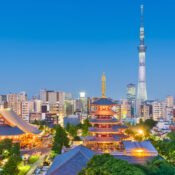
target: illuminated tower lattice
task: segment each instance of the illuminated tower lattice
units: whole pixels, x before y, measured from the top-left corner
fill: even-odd
[[[142,4],[141,7],[141,17],[140,34],[140,44],[138,48],[139,54],[139,77],[138,81],[137,98],[137,112],[139,111],[138,108],[140,108],[140,104],[145,101],[147,100],[147,96],[146,83],[146,75],[145,60],[145,56],[147,47],[145,46],[144,39],[144,18],[143,14],[144,10],[144,6]]]

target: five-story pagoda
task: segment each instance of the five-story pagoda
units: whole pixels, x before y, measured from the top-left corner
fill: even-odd
[[[122,124],[119,120],[114,117],[115,113],[115,108],[117,105],[112,99],[106,98],[106,77],[104,73],[102,76],[102,97],[95,101],[91,103],[91,117],[90,122],[92,126],[89,130],[90,136],[86,137],[84,144],[88,147],[98,152],[107,152],[109,153],[121,150],[121,141],[126,137],[123,133],[126,127],[122,125]]]

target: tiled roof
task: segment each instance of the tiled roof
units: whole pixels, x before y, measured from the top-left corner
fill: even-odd
[[[91,132],[99,132],[104,133],[107,132],[105,133],[115,132],[119,132],[120,129],[125,129],[128,127],[124,125],[115,125],[110,128],[104,128],[90,127],[89,130]]]
[[[113,118],[109,119],[91,119],[90,122],[93,123],[114,123],[114,124],[119,122],[117,119]]]
[[[113,128],[116,129],[127,129],[128,127],[124,125],[114,125]]]
[[[0,126],[0,136],[12,136],[24,134],[24,132],[17,127],[4,126]]]
[[[40,131],[34,126],[28,123],[18,116],[16,113],[9,109],[2,109],[1,108],[0,113],[6,121],[7,120],[11,125],[9,126],[14,127],[16,127],[20,129],[22,131],[26,133],[29,133],[38,134],[42,131]]]
[[[87,148],[83,146],[79,146],[71,150],[70,151],[57,156],[54,160],[52,165],[47,173],[47,175],[76,175],[86,166],[88,162],[95,154],[94,152]]]
[[[117,104],[110,99],[108,98],[101,98],[91,104],[96,105],[112,105]]]
[[[150,152],[154,152],[157,153],[157,151],[154,147],[150,141],[137,142],[127,141],[123,141],[124,146],[126,151],[129,152],[133,150],[134,149],[145,149]]]
[[[113,142],[120,141],[120,139],[121,137],[116,135],[112,137],[102,137],[88,136],[84,139],[87,141],[98,142]]]
[[[94,127],[90,127],[89,130],[90,132],[94,132],[105,133],[118,132],[118,129],[116,128],[100,128]]]

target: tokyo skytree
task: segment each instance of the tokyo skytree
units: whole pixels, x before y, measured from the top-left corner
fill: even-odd
[[[145,56],[147,48],[145,45],[144,40],[144,14],[143,16],[144,11],[144,7],[145,6],[141,5],[141,16],[140,33],[140,43],[138,47],[139,57],[139,76],[138,81],[137,98],[138,102],[142,103],[143,102],[147,100],[147,96],[146,81],[146,73],[145,60]]]

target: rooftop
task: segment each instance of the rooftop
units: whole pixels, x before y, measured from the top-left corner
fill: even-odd
[[[91,127],[90,126],[89,131],[100,132],[115,132],[113,131],[117,132],[121,130],[122,129],[127,129],[127,126],[123,125],[114,125],[110,128],[105,128]]]
[[[111,119],[91,119],[90,122],[93,123],[105,123],[110,124],[108,123],[112,124],[114,123],[114,124],[119,122],[117,119],[113,118]]]
[[[0,126],[0,136],[8,136],[6,135],[11,136],[21,135],[25,133],[17,127],[11,127],[7,125],[3,126]]]
[[[116,103],[111,100],[112,99],[106,98],[101,98],[92,103],[94,105],[115,105]]]
[[[88,162],[95,154],[94,152],[87,148],[81,145],[61,155],[59,155],[54,159],[53,163],[50,168],[48,172],[47,171],[47,175],[76,175],[86,166]]]
[[[116,135],[112,137],[101,137],[89,136],[85,138],[86,141],[95,142],[108,143],[113,142],[120,141],[120,139],[121,137],[117,135]]]
[[[6,133],[8,136],[8,132],[11,136],[12,135],[12,131],[17,134],[18,133],[22,133],[20,132],[27,133],[39,134],[41,132],[37,129],[38,128],[28,123],[21,118],[14,112],[10,109],[0,109],[0,116],[1,114],[3,118],[9,123],[8,127],[6,126],[0,126],[0,127],[4,134]],[[4,130],[8,129],[9,131],[9,132]]]
[[[142,149],[148,152],[153,154],[158,155],[158,153],[156,149],[154,147],[150,141],[137,142],[127,141],[123,141],[124,147],[126,151],[127,152],[131,152],[136,149]]]

